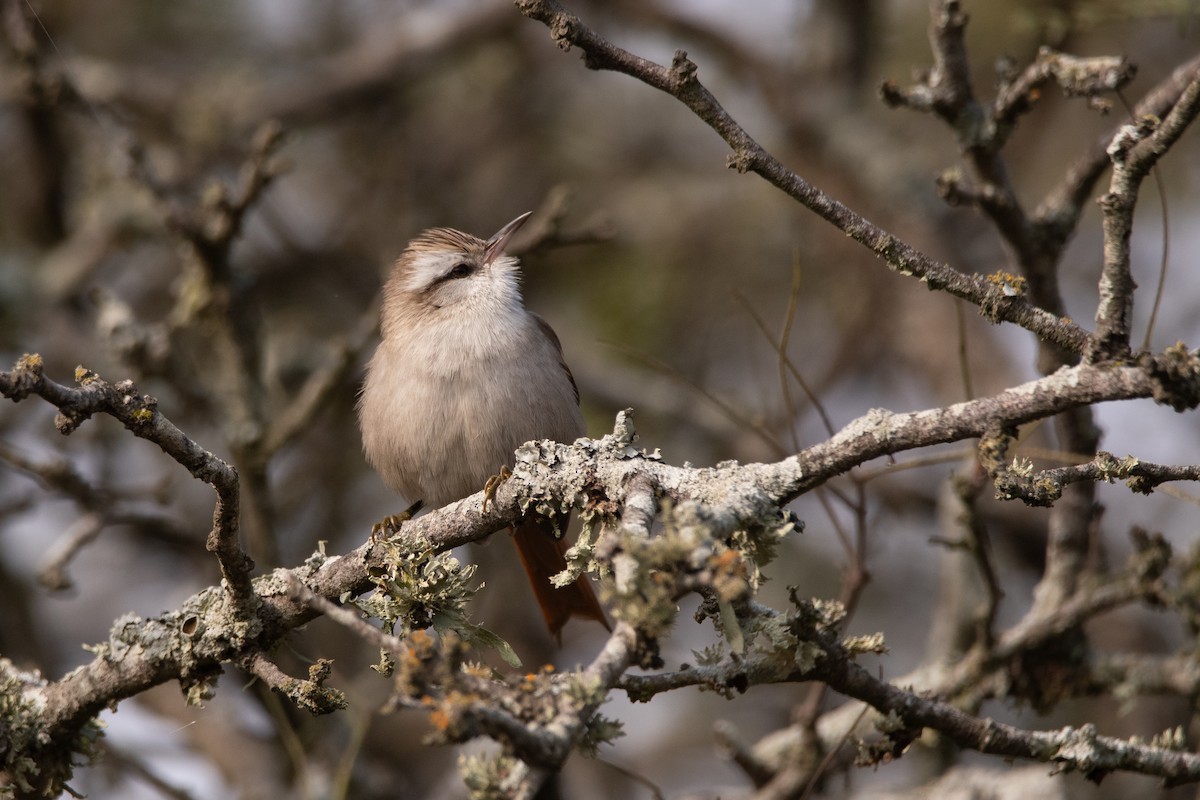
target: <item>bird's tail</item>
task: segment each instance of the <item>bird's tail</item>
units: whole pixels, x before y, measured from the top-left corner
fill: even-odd
[[[586,575],[581,575],[574,583],[560,588],[550,583],[550,577],[566,568],[564,554],[568,546],[564,540],[555,536],[553,522],[532,514],[513,528],[513,535],[520,557],[534,590],[535,595],[551,635],[561,644],[561,632],[568,619],[575,617],[596,620],[611,631],[611,626]]]

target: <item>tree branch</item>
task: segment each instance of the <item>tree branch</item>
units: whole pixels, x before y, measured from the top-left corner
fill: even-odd
[[[733,151],[727,164],[741,172],[754,172],[864,246],[900,274],[917,278],[932,290],[942,290],[975,304],[988,319],[1015,323],[1069,351],[1080,353],[1090,340],[1090,334],[1077,325],[1038,308],[982,276],[965,274],[930,258],[832,198],[783,165],[765,150],[733,119],[696,77],[697,67],[679,50],[669,68],[635,55],[608,42],[553,0],[516,0],[521,13],[546,25],[561,49],[581,48],[587,68],[609,70],[629,75],[678,99],[723,138]]]
[[[254,565],[238,543],[239,519],[239,487],[237,471],[229,464],[198,445],[157,410],[157,400],[151,396],[138,394],[132,380],[111,384],[83,367],[76,369],[77,388],[66,387],[44,377],[41,356],[27,355],[18,361],[11,372],[0,372],[0,393],[16,402],[34,393],[60,409],[54,424],[62,434],[69,434],[94,414],[101,413],[114,417],[136,436],[151,441],[198,479],[212,486],[217,495],[212,526],[205,546],[217,556],[228,592],[237,604],[249,603],[254,596],[249,577]]]
[[[1113,167],[1110,189],[1099,201],[1104,214],[1104,263],[1099,288],[1100,300],[1096,313],[1097,335],[1087,355],[1093,360],[1125,357],[1130,351],[1130,318],[1132,314],[1134,285],[1130,260],[1130,240],[1132,233],[1134,211],[1141,182],[1200,112],[1200,77],[1190,83],[1166,117],[1161,120],[1145,117],[1121,128],[1108,148]]]

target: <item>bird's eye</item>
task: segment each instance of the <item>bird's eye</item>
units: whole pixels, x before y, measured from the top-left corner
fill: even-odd
[[[472,266],[464,262],[465,263],[460,263],[453,267],[448,276],[455,279],[469,276],[473,271]]]

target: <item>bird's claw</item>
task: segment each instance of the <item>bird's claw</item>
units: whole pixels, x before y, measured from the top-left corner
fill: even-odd
[[[413,518],[423,505],[423,501],[417,501],[399,514],[390,515],[372,525],[369,542],[375,544],[392,537],[399,533],[402,525]]]
[[[506,465],[501,467],[499,473],[488,478],[484,488],[483,511],[486,513],[489,503],[494,505],[496,492],[501,485],[512,476],[512,470]]]

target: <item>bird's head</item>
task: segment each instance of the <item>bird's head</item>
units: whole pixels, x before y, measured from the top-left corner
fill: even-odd
[[[533,212],[528,212],[516,218],[486,240],[451,228],[433,228],[418,234],[408,245],[396,263],[385,290],[385,336],[389,317],[401,313],[414,315],[519,311],[522,306],[517,258],[505,254],[505,249],[514,234]]]

